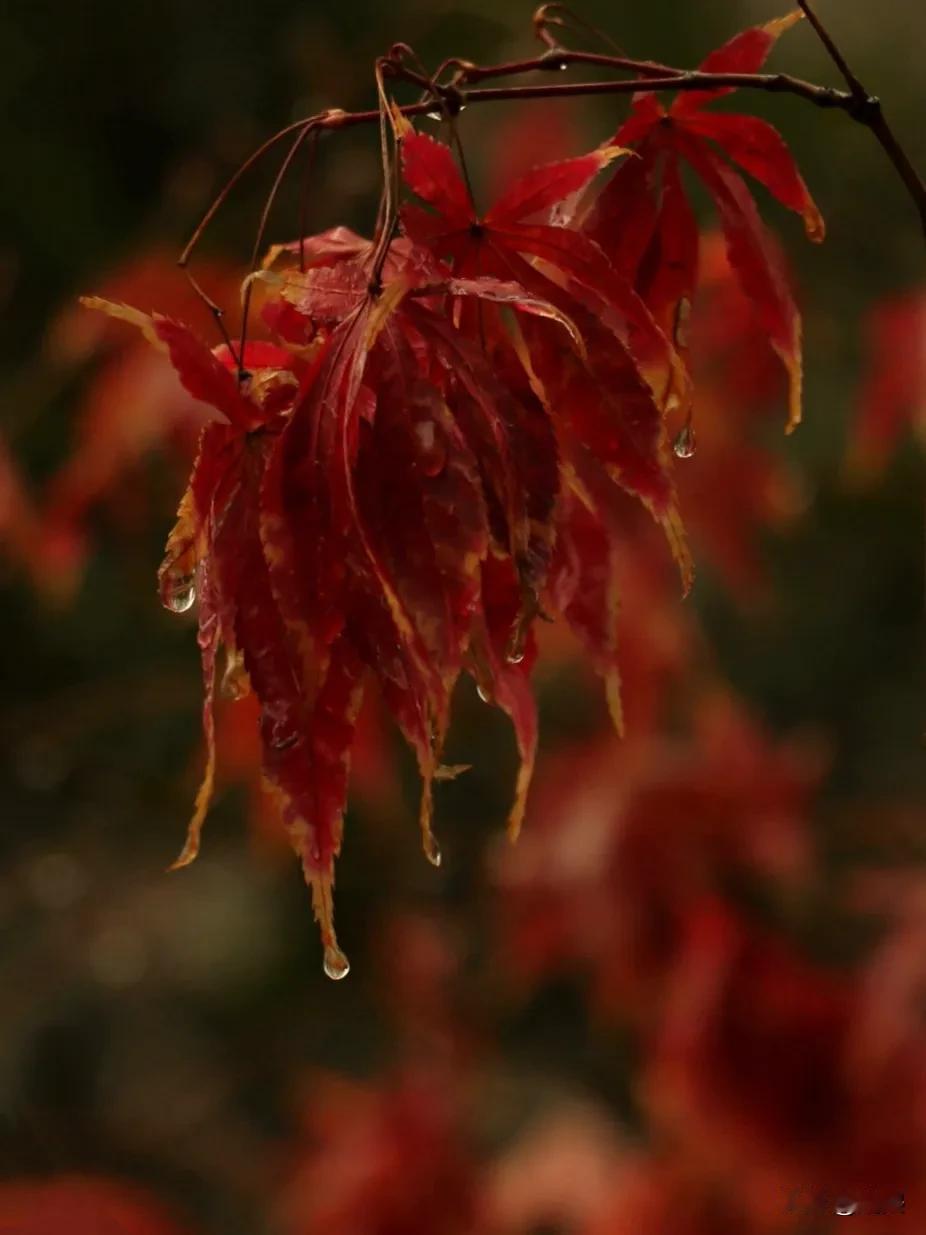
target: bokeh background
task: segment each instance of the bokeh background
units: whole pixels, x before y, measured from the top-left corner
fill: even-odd
[[[213,327],[172,263],[202,211],[236,165],[271,131],[316,109],[372,105],[371,59],[400,38],[433,66],[450,52],[482,62],[530,52],[529,3],[291,0],[258,3],[7,0],[0,11],[2,150],[0,564],[0,1232],[233,1235],[606,1235],[714,1235],[827,1230],[840,1196],[871,1206],[903,1191],[910,1229],[921,1229],[926,1138],[926,761],[923,746],[923,458],[915,427],[926,424],[924,248],[913,208],[872,139],[847,119],[786,98],[748,100],[787,135],[830,227],[825,247],[808,246],[796,222],[762,200],[788,252],[805,315],[806,425],[784,440],[781,382],[710,238],[696,322],[706,358],[697,455],[678,467],[700,566],[694,596],[682,603],[660,545],[641,528],[628,535],[622,631],[628,738],[612,738],[599,688],[564,635],[554,630],[537,674],[544,748],[521,847],[510,853],[501,835],[515,762],[505,721],[462,690],[450,755],[474,769],[438,793],[442,868],[432,869],[418,851],[412,764],[374,708],[366,715],[337,893],[339,931],[353,971],[338,985],[324,979],[307,893],[259,793],[248,703],[220,711],[223,776],[198,863],[169,877],[200,771],[199,672],[193,622],[160,609],[153,578],[191,454],[197,415],[156,355],[75,305],[91,291],[185,316],[208,338]],[[921,64],[926,12],[904,0],[819,0],[859,74],[880,95],[915,163],[926,168]],[[768,0],[587,0],[580,9],[634,54],[689,66],[739,28],[779,14]],[[480,186],[489,191],[508,169],[602,141],[624,111],[615,100],[466,113],[461,131]],[[379,172],[372,130],[323,143],[314,174],[310,226],[372,226]],[[250,175],[209,231],[197,270],[214,295],[233,309],[270,169]],[[798,27],[777,48],[775,65],[821,82],[836,81],[810,31]],[[295,235],[295,189],[283,193],[270,238]]]

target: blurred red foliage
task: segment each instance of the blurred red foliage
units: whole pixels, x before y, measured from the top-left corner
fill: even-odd
[[[774,744],[739,704],[726,695],[709,693],[696,707],[690,739],[659,734],[631,736],[620,744],[609,738],[583,749],[563,751],[552,763],[537,790],[531,827],[517,848],[505,853],[498,865],[500,918],[515,968],[531,984],[554,971],[589,971],[595,1003],[614,1012],[648,1019],[660,1006],[684,948],[687,913],[706,895],[723,890],[731,880],[772,882],[784,896],[809,875],[812,859],[807,816],[808,803],[822,770],[819,752],[812,746]]]
[[[887,298],[871,310],[864,328],[868,355],[868,370],[861,389],[855,422],[851,428],[847,459],[850,475],[864,478],[876,476],[884,470],[905,434],[911,429],[922,442],[926,436],[926,293],[915,291],[901,296]]]
[[[280,1204],[280,1224],[284,1235],[473,1235],[481,1229],[475,1165],[461,1128],[460,1098],[454,1078],[412,1071],[376,1087],[320,1076],[306,1093],[303,1147],[293,1149],[294,1160]]]
[[[108,1179],[77,1175],[65,1175],[48,1179],[18,1180],[0,1183],[0,1235],[188,1235],[189,1229],[178,1224],[163,1205],[135,1186]]]

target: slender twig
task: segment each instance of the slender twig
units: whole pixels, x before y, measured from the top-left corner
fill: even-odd
[[[918,209],[926,233],[926,187],[883,116],[878,100],[864,90],[811,8],[809,0],[797,0],[847,81],[848,91],[821,86],[787,74],[714,73],[682,70],[656,62],[555,48],[535,57],[484,67],[450,57],[431,78],[406,63],[414,55],[402,44],[393,49],[402,56],[385,57],[376,64],[380,107],[350,113],[335,108],[290,125],[264,142],[231,177],[202,219],[181,256],[180,264],[186,266],[204,231],[244,173],[268,150],[288,135],[297,134],[273,185],[272,197],[308,133],[355,127],[373,123],[384,125],[384,76],[407,82],[425,91],[420,101],[396,107],[396,111],[407,118],[425,115],[436,108],[457,114],[464,106],[491,102],[632,94],[639,92],[706,91],[729,88],[793,95],[824,109],[841,110],[870,129],[887,154]],[[634,77],[615,80],[514,85],[469,88],[473,83],[536,72],[549,73],[572,65],[582,65],[633,73]],[[374,273],[380,273],[396,223],[391,190],[387,187],[386,215],[379,235]],[[450,83],[440,84],[440,76],[452,66],[456,71]],[[394,163],[384,149],[384,161],[387,168]],[[265,207],[260,235],[270,210]]]
[[[797,0],[799,6],[810,24],[820,39],[829,55],[836,65],[847,84],[851,93],[858,97],[867,99],[869,95],[851,69],[834,40],[818,16],[809,0]]]
[[[203,233],[244,175],[259,161],[261,157],[286,137],[298,131],[306,124],[306,120],[299,120],[280,130],[269,138],[259,147],[239,166],[220,191],[201,220],[177,261],[181,267],[186,266]]]
[[[190,270],[184,265],[184,273],[191,288],[211,314],[239,374],[243,372],[243,364],[240,352],[236,350],[232,339],[224,322],[225,311],[205,290],[195,278]]]
[[[380,222],[371,264],[370,292],[377,295],[382,287],[382,275],[389,249],[398,227],[398,211],[399,183],[396,138],[389,110],[390,106],[384,80],[386,73],[396,67],[395,61],[384,58],[376,62],[375,73],[379,105],[377,111],[380,133],[381,157],[383,176],[383,197]],[[417,79],[418,74],[399,66],[403,71]],[[425,84],[430,86],[429,80],[425,78]]]
[[[269,217],[285,177],[309,135],[317,130],[315,119],[311,118],[303,123],[280,165],[264,205],[257,228],[251,254],[250,269],[255,270],[263,246]],[[244,292],[242,308],[242,319],[239,343],[240,362],[238,368],[238,378],[241,383],[249,377],[245,367],[246,355],[246,343],[253,287],[253,281],[248,281]]]
[[[579,30],[590,35],[613,48],[617,54],[623,56],[624,51],[611,36],[592,24],[565,4],[556,2],[543,4],[535,12],[532,20],[537,37],[550,48],[556,47],[556,42],[547,31],[546,26],[555,26],[565,30],[570,23]]]
[[[884,151],[904,184],[918,210],[923,230],[926,236],[926,184],[915,168],[883,114],[880,100],[868,92],[852,70],[834,39],[816,12],[810,0],[797,0],[799,6],[847,84],[852,102],[845,110],[857,121],[869,129]]]
[[[318,145],[318,130],[314,128],[308,142],[308,151],[304,164],[300,189],[298,236],[299,240],[299,264],[301,272],[305,272],[305,241],[307,233],[307,225],[309,205],[309,190],[314,169]]]

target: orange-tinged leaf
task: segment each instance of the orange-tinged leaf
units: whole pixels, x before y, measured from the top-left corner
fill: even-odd
[[[201,655],[203,678],[203,700],[202,719],[206,750],[206,764],[201,784],[196,796],[194,811],[189,823],[183,849],[169,869],[174,870],[188,865],[198,857],[202,829],[213,795],[216,771],[216,734],[214,704],[216,659],[220,636],[219,616],[214,603],[208,565],[199,568],[197,584],[199,607],[198,633],[197,637]]]
[[[129,306],[115,303],[96,297],[84,297],[81,302],[88,308],[102,311],[136,326],[150,342],[166,351],[186,390],[195,398],[211,406],[236,427],[246,430],[257,426],[262,420],[258,408],[241,393],[236,377],[186,326],[156,314],[151,316]]]
[[[759,26],[748,29],[734,36],[726,43],[709,54],[699,65],[699,71],[714,73],[759,73],[779,37],[803,19],[803,13],[796,9],[785,15]],[[736,87],[723,87],[714,90],[680,92],[672,107],[672,115],[681,117],[700,109],[707,103],[733,92]]]
[[[483,700],[501,707],[510,717],[515,734],[519,757],[513,802],[509,813],[507,827],[509,838],[517,841],[524,820],[536,757],[538,734],[536,705],[529,679],[537,651],[532,634],[515,652],[511,651],[511,637],[520,613],[520,597],[517,579],[509,564],[490,556],[482,566],[483,621],[473,634],[473,673]]]

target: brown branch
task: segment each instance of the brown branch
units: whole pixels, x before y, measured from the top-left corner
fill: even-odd
[[[810,0],[797,0],[799,6],[847,84],[852,103],[844,108],[852,118],[869,129],[884,151],[909,193],[918,211],[923,231],[926,237],[926,185],[884,116],[879,98],[868,92],[851,68],[832,36],[816,12]]]
[[[842,110],[870,129],[887,154],[918,209],[926,234],[926,187],[884,117],[878,100],[864,91],[811,8],[809,0],[797,0],[846,79],[849,91],[820,86],[787,74],[714,73],[682,70],[661,63],[588,52],[551,49],[536,57],[483,67],[451,57],[431,79],[404,62],[410,50],[401,45],[402,59],[387,57],[378,63],[384,75],[413,84],[425,92],[425,98],[395,109],[407,118],[425,115],[437,108],[456,115],[464,106],[491,102],[632,94],[645,91],[680,92],[733,88],[794,95],[820,108]],[[283,164],[286,169],[309,131],[333,130],[383,122],[383,106],[355,113],[333,109],[291,124],[262,144],[230,178],[201,220],[181,256],[180,264],[186,266],[204,231],[244,173],[280,140],[294,133],[299,135]],[[464,89],[473,83],[528,73],[557,71],[572,65],[592,66],[634,73],[636,77],[605,81],[549,83]],[[457,71],[449,84],[439,84],[440,72],[453,65]]]
[[[847,84],[851,93],[857,97],[867,99],[869,95],[851,69],[834,40],[816,13],[809,0],[797,0],[798,5],[823,44],[827,52],[836,65]]]

